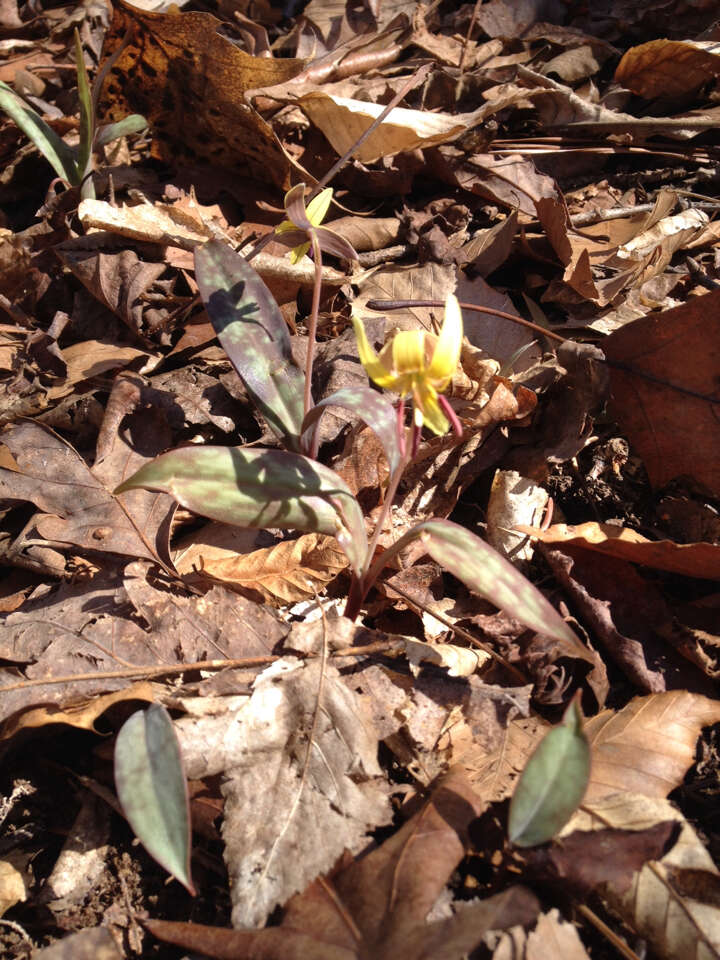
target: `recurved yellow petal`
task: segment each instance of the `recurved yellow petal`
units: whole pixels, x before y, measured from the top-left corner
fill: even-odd
[[[462,316],[457,298],[453,295],[449,295],[446,301],[444,320],[427,373],[428,378],[434,382],[439,389],[443,389],[447,384],[458,366],[462,345],[463,331]]]
[[[363,366],[371,379],[379,386],[385,389],[392,389],[396,379],[385,367],[380,361],[379,357],[369,342],[363,325],[359,318],[353,316],[352,320],[358,347],[359,356]]]
[[[304,243],[292,249],[290,253],[290,258],[291,264],[295,264],[303,258],[309,251],[311,244],[309,243]]]
[[[323,190],[308,203],[306,210],[308,219],[313,226],[319,226],[322,222],[327,214],[332,198],[333,192],[333,188],[327,188]]]

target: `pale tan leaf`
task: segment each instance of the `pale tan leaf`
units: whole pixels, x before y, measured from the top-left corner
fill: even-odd
[[[406,641],[406,653],[412,674],[418,676],[420,663],[431,663],[447,669],[449,675],[456,677],[469,677],[490,659],[490,655],[480,650],[475,650],[451,644],[431,644],[415,640],[410,639]]]
[[[592,748],[592,763],[591,778],[586,795],[586,803],[594,802],[606,795],[624,790],[657,798],[664,797],[682,782],[685,773],[694,760],[696,743],[702,727],[720,721],[720,702],[686,691],[678,690],[634,699],[620,712],[606,710],[585,722],[585,731]]]
[[[546,960],[553,957],[565,960],[590,960],[574,925],[563,920],[557,910],[553,909],[549,913],[541,915],[535,929],[528,934],[525,955],[525,960]]]
[[[227,586],[260,593],[267,602],[286,604],[313,597],[319,592],[347,566],[347,559],[334,538],[314,533],[308,533],[295,540],[281,542],[274,546],[260,549],[248,554],[203,561],[203,573]]]
[[[680,825],[680,834],[675,844],[659,862],[650,861],[636,874],[629,890],[621,892],[606,888],[603,896],[625,923],[646,939],[662,960],[716,960],[720,955],[720,911],[717,906],[720,876],[710,855],[691,826],[668,800],[631,793],[614,793],[583,805],[563,830],[563,835],[579,830],[596,830],[608,827],[642,831],[660,822],[675,819]]]

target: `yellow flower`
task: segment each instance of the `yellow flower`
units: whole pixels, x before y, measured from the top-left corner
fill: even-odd
[[[279,224],[275,229],[275,237],[281,242],[293,248],[290,255],[291,263],[295,264],[307,254],[311,246],[308,238],[311,233],[315,234],[322,250],[344,259],[357,260],[357,254],[351,244],[328,228],[320,226],[328,211],[333,195],[332,187],[324,189],[305,206],[304,197],[305,185],[301,183],[290,189],[285,197],[284,204],[288,219]]]
[[[448,431],[450,424],[441,407],[437,394],[447,387],[459,363],[463,334],[462,317],[457,298],[451,294],[446,300],[444,322],[438,338],[421,330],[401,331],[377,354],[369,343],[363,324],[357,317],[352,318],[358,344],[360,360],[371,379],[379,386],[405,396],[412,395],[414,410],[414,421],[417,427],[424,425],[438,435]]]

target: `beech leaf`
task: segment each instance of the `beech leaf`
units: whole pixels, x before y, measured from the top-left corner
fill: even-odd
[[[190,823],[187,787],[179,744],[167,711],[160,705],[152,704],[147,711],[135,712],[124,724],[117,735],[114,761],[116,790],[125,815],[137,837],[151,856],[186,887],[191,894],[195,893],[190,872]]]

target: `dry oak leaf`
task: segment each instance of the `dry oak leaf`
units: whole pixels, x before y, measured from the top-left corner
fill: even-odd
[[[580,525],[555,524],[544,530],[536,527],[519,524],[514,525],[513,529],[544,542],[560,547],[569,546],[595,551],[626,561],[691,577],[720,580],[720,545],[702,542],[698,543],[678,544],[672,541],[651,541],[629,528],[591,521]]]
[[[271,128],[244,100],[245,90],[289,81],[305,67],[305,61],[250,56],[217,32],[221,22],[207,13],[155,13],[142,11],[121,0],[114,0],[114,16],[103,45],[104,64],[131,35],[111,69],[102,89],[99,110],[104,120],[116,121],[133,112],[141,113],[151,124],[162,159],[206,160],[218,167],[243,170],[253,177],[288,189],[290,164]]]
[[[205,560],[200,552],[201,574],[219,582],[228,588],[259,595],[268,602],[282,605],[312,598],[349,565],[348,561],[334,537],[309,532],[294,540],[283,541],[273,546],[255,550],[251,553]]]
[[[179,946],[225,960],[249,956],[261,960],[395,960],[399,955],[407,960],[459,960],[480,943],[487,931],[531,924],[539,909],[535,897],[523,887],[512,887],[493,898],[464,904],[464,908],[449,918],[427,924],[426,918],[464,854],[468,840],[468,827],[479,811],[477,799],[460,770],[454,768],[436,786],[423,808],[380,846],[357,861],[345,862],[330,876],[321,877],[287,904],[281,925],[260,930],[231,930],[151,920],[145,923],[154,935]]]
[[[678,690],[634,699],[620,711],[605,710],[585,722],[584,730],[592,749],[592,765],[591,776],[584,802],[590,804],[611,793],[626,791],[654,798],[664,798],[681,783],[687,770],[694,761],[697,740],[702,727],[720,722],[720,702],[690,692]]]
[[[615,80],[647,100],[656,97],[680,97],[693,92],[720,74],[720,44],[716,41],[704,41],[658,39],[633,47],[625,52],[616,70]]]
[[[708,321],[720,312],[720,290],[692,298],[680,306],[641,318],[617,330],[603,341],[602,348],[610,364],[611,397],[609,412],[644,463],[653,486],[658,487],[679,476],[688,476],[715,494],[720,493],[720,396],[718,392],[717,372],[720,368],[720,325]]]

